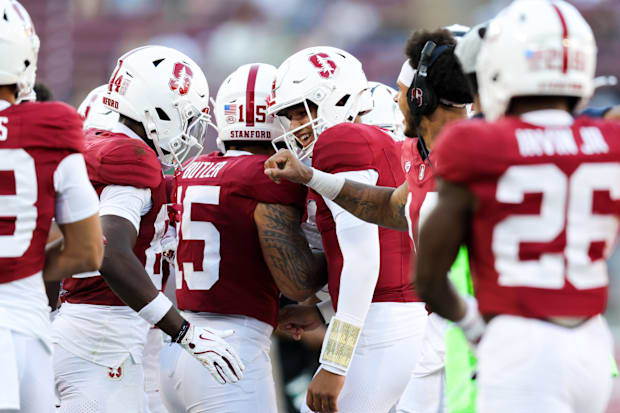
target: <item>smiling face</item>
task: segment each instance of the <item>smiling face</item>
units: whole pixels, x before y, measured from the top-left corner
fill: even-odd
[[[298,104],[282,110],[278,115],[286,118],[289,122],[289,131],[293,131],[298,128],[302,127],[302,128],[294,132],[294,134],[299,145],[304,148],[308,146],[314,142],[315,136],[311,121],[317,118],[317,106],[310,102],[307,102],[309,113],[303,103]]]

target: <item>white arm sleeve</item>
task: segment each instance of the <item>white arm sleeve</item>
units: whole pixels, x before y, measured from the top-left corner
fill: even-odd
[[[53,178],[56,195],[55,210],[55,219],[58,224],[68,224],[79,221],[94,215],[98,212],[99,204],[97,195],[89,180],[84,159],[81,153],[74,153],[64,158],[58,165],[54,173]]]
[[[336,232],[343,259],[343,266],[341,271],[338,304],[335,318],[362,328],[372,300],[380,269],[380,254],[379,231],[378,226],[361,220],[343,209],[333,202],[324,198],[326,203],[332,214],[336,225]],[[375,185],[378,179],[378,173],[373,170],[363,170],[338,173],[347,179],[366,184]],[[346,371],[335,366],[323,364],[323,368],[337,374],[346,374]]]
[[[127,186],[108,185],[102,191],[100,197],[100,215],[115,215],[129,220],[138,232],[142,216],[149,212],[152,206],[151,194],[150,189],[144,189]]]

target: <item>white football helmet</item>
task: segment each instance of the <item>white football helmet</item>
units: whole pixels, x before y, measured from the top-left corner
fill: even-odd
[[[346,51],[331,47],[320,46],[305,49],[296,53],[284,61],[278,69],[268,113],[276,115],[284,109],[300,104],[304,105],[310,121],[294,130],[289,130],[290,123],[282,116],[278,116],[285,133],[271,141],[276,149],[279,142],[283,142],[300,160],[309,157],[319,135],[327,128],[343,122],[352,122],[359,115],[372,109],[372,97],[370,96],[368,83],[360,61]],[[308,126],[312,126],[314,137],[313,142],[305,147],[297,139],[294,133]],[[318,106],[317,117],[313,119],[307,103],[309,101]]]
[[[463,25],[456,23],[449,26],[446,26],[442,28],[445,29],[451,32],[452,36],[454,37],[458,44],[463,38],[470,30],[471,28],[468,26]]]
[[[404,116],[394,98],[399,93],[394,89],[382,83],[370,81],[369,83],[371,95],[373,99],[374,105],[373,109],[369,112],[361,116],[361,122],[365,124],[377,126],[390,132],[395,141],[400,141],[405,139],[404,130]]]
[[[591,28],[574,6],[562,1],[516,0],[491,21],[485,36],[476,65],[476,69],[482,108],[487,119],[494,120],[505,113],[512,98],[517,96],[540,95],[578,97],[580,101],[576,109],[583,108],[593,94],[597,49]]]
[[[104,106],[102,98],[107,91],[109,86],[106,84],[93,89],[79,106],[78,111],[83,120],[83,129],[86,130],[91,128],[104,129],[108,129],[119,120],[119,114],[105,106]]]
[[[214,106],[215,115],[218,131],[218,147],[224,152],[223,142],[238,141],[270,141],[281,133],[281,129],[275,121],[275,115],[267,113],[271,93],[276,74],[276,68],[272,65],[260,63],[242,65],[226,78],[218,91]]]
[[[191,59],[177,50],[161,46],[145,46],[131,51],[120,57],[110,79],[107,91],[101,96],[104,106],[143,125],[149,139],[152,141],[163,166],[182,168],[185,160],[192,154],[194,160],[200,153],[210,120],[209,111],[209,91],[207,81],[201,68]]]
[[[0,61],[0,85],[8,85],[17,84],[17,103],[26,100],[34,100],[34,93],[33,89],[36,76],[37,60],[40,44],[39,39],[35,32],[34,26],[29,15],[20,3],[14,0],[0,0],[0,37],[0,53],[2,57]]]

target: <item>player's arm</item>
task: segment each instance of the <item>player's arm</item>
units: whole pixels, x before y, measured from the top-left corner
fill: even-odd
[[[283,178],[296,183],[300,183],[308,186],[326,198],[331,200],[349,212],[362,220],[382,226],[402,231],[408,231],[408,226],[405,213],[405,206],[408,194],[408,186],[406,182],[397,188],[375,186],[353,181],[340,176],[322,172],[301,163],[290,151],[282,149],[265,162],[265,174],[276,182]]]
[[[327,270],[323,254],[314,254],[311,250],[300,226],[301,214],[297,207],[275,204],[259,203],[254,212],[254,218],[264,258],[279,289],[285,296],[297,301],[302,301],[311,296],[325,284],[327,279]]]
[[[44,281],[57,281],[77,273],[97,270],[101,264],[103,253],[103,240],[98,211],[98,198],[88,179],[83,156],[76,152],[64,158],[59,164],[53,176],[56,194],[55,209],[55,216],[62,238],[58,238],[46,247],[46,257],[43,275]]]
[[[329,321],[329,326],[326,333],[320,357],[321,369],[308,388],[307,401],[309,406],[316,411],[323,410],[322,406],[329,406],[332,411],[337,411],[337,400],[356,348],[372,299],[380,271],[380,252],[379,229],[376,225],[365,222],[355,217],[333,202],[326,199],[327,206],[330,210],[336,225],[336,232],[343,259],[343,265],[341,270],[338,303],[336,311]],[[377,182],[378,176],[376,171],[369,170],[338,173],[338,176],[372,185]]]
[[[438,178],[438,202],[423,224],[420,231],[416,262],[416,289],[420,297],[428,305],[430,310],[447,319],[454,321],[463,329],[466,336],[472,341],[476,341],[480,336],[484,327],[484,323],[477,309],[477,304],[473,297],[466,299],[460,296],[448,278],[448,273],[458,253],[460,246],[466,243],[468,237],[471,219],[475,206],[475,197],[467,188]]]
[[[209,369],[214,378],[222,384],[239,381],[244,365],[234,351],[223,339],[233,333],[232,331],[221,332],[192,325],[180,315],[167,297],[157,290],[142,264],[133,251],[137,239],[141,214],[150,200],[150,190],[129,187],[107,186],[101,196],[101,217],[103,232],[107,242],[100,273],[115,294],[125,303],[149,323],[155,325],[171,337],[173,342],[179,343],[182,347]]]

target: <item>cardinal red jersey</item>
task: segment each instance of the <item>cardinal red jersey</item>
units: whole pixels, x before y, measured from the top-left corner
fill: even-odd
[[[469,250],[477,298],[482,314],[511,314],[539,318],[558,316],[582,317],[595,315],[605,311],[608,279],[606,261],[617,237],[620,212],[620,125],[583,117],[576,119],[570,126],[539,127],[514,117],[508,117],[497,122],[471,121],[456,124],[448,128],[439,139],[433,153],[436,157],[435,173],[446,180],[466,186],[477,197],[477,206],[472,218]]]
[[[43,270],[45,258],[44,250],[55,209],[56,194],[54,184],[54,173],[62,160],[70,154],[83,151],[84,142],[81,120],[77,112],[69,106],[58,102],[35,102],[9,106],[0,112],[0,195],[0,284],[28,277]]]
[[[157,155],[141,140],[131,138],[123,134],[89,128],[86,132],[86,145],[85,158],[90,180],[99,195],[107,185],[131,186],[138,188],[150,189],[151,193],[152,206],[148,213],[141,217],[138,235],[134,249],[134,253],[142,263],[157,288],[162,289],[162,278],[161,239],[165,233],[168,223],[166,186]],[[62,300],[72,303],[119,306],[126,305],[113,292],[100,274],[86,277],[73,277],[63,281],[63,289],[67,291],[62,295]]]
[[[435,187],[435,181],[432,167],[428,159],[423,160],[420,151],[420,144],[418,138],[407,138],[402,144],[401,160],[402,168],[405,173],[408,186],[408,194],[406,206],[405,206],[411,244],[414,250],[420,224],[435,205],[437,200],[437,193]]]
[[[378,174],[377,186],[397,187],[403,183],[405,178],[399,162],[398,146],[389,135],[376,126],[351,123],[343,123],[328,129],[321,134],[313,149],[313,167],[326,172],[335,173],[350,171],[375,170]],[[412,250],[406,233],[379,226],[380,258],[380,270],[372,301],[377,302],[405,302],[418,301],[409,275]],[[321,235],[328,266],[328,286],[333,305],[337,308],[340,279],[343,263],[343,258],[336,232],[336,226],[332,215],[322,196],[312,191],[311,196],[317,204],[316,222]]]
[[[227,156],[216,153],[201,156],[177,178],[177,199],[182,209],[182,218],[178,234],[176,285],[178,308],[185,310],[250,316],[275,327],[279,302],[279,291],[264,260],[253,216],[257,203],[269,203],[294,206],[303,210],[306,193],[305,187],[284,181],[280,184],[274,184],[264,173],[264,164],[268,156],[243,153],[238,156]]]

